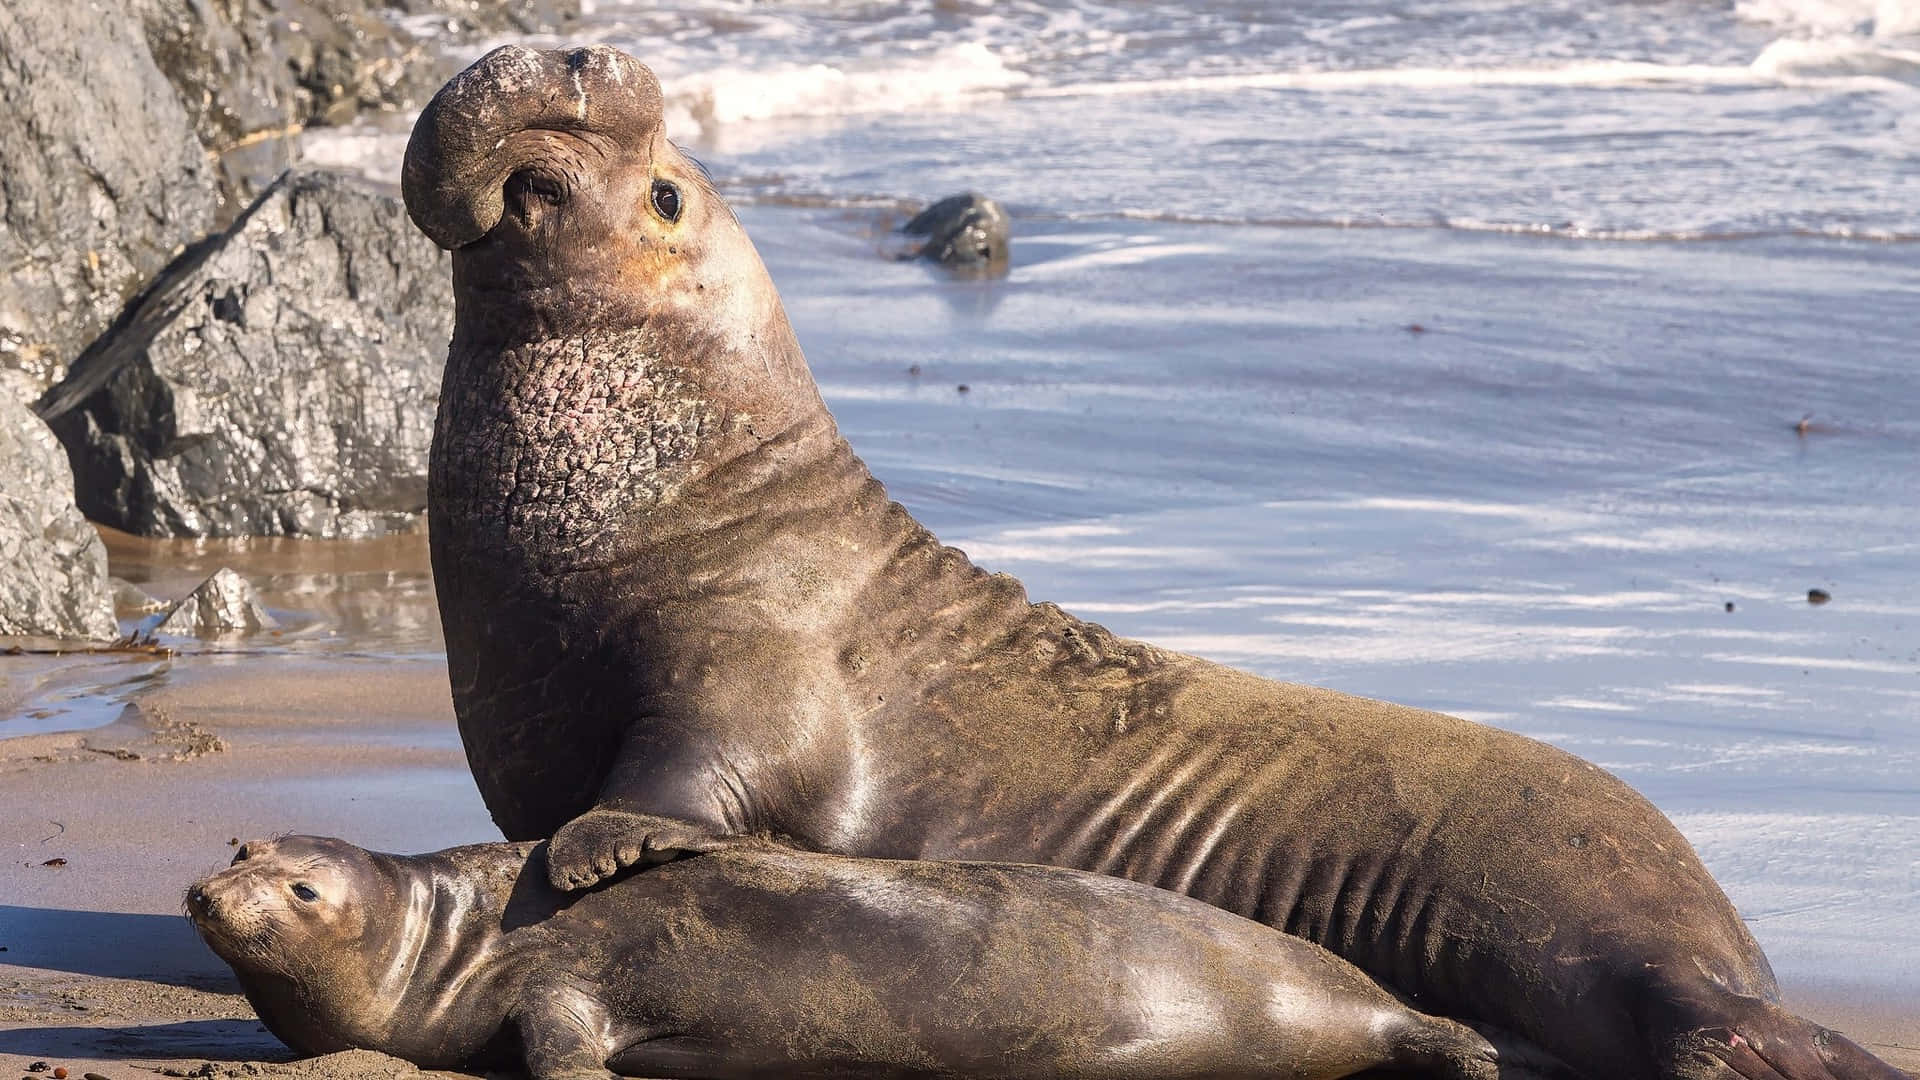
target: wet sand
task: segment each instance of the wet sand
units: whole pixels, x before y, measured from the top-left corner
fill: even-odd
[[[260,539],[222,542],[150,541],[103,529],[114,573],[163,600],[177,599],[219,567],[232,567],[249,580],[282,623],[280,632],[165,642],[179,654],[0,657],[0,728],[15,736],[0,740],[0,847],[15,866],[0,885],[0,1076],[39,1061],[114,1078],[152,1074],[278,1076],[301,1080],[423,1075],[406,1063],[364,1052],[299,1060],[259,1024],[226,966],[201,943],[178,906],[189,882],[227,862],[237,840],[289,832],[336,833],[388,851],[420,851],[498,837],[473,787],[455,732],[423,535],[350,543]]]
[[[429,662],[375,663],[345,656],[279,657],[271,665],[206,655],[176,658],[167,678],[135,695],[128,716],[114,725],[82,733],[30,736],[0,742],[0,846],[13,866],[0,882],[0,1076],[17,1075],[34,1060],[118,1079],[172,1069],[174,1075],[282,1075],[304,1080],[417,1074],[408,1066],[370,1055],[332,1056],[298,1063],[255,1019],[225,966],[202,946],[177,906],[188,882],[228,861],[234,840],[291,831],[338,834],[381,850],[416,851],[497,837],[474,790],[455,736],[443,666]],[[1791,988],[1796,1006],[1842,1028],[1903,1068],[1920,1068],[1920,1002],[1879,1000],[1870,988],[1831,985]]]
[[[443,665],[430,662],[374,662],[353,658],[280,656],[271,665],[200,654],[177,658],[165,681],[137,695],[125,719],[102,729],[0,740],[0,846],[13,866],[0,883],[0,1075],[18,1075],[35,1060],[116,1078],[170,1068],[184,1074],[212,1061],[221,1075],[250,1063],[288,1062],[292,1055],[257,1023],[226,966],[204,947],[178,909],[186,885],[229,860],[235,840],[294,831],[338,834],[386,850],[415,851],[498,837],[475,793],[454,730]],[[270,1072],[309,1078],[387,1075],[376,1060],[363,1055]]]

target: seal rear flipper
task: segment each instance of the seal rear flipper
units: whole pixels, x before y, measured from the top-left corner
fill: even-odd
[[[1501,1054],[1490,1040],[1464,1023],[1407,1010],[1407,1019],[1392,1036],[1388,1064],[1394,1069],[1452,1080],[1552,1080],[1551,1074],[1510,1072],[1502,1067]]]
[[[1671,987],[1660,1002],[1664,1026],[1654,1026],[1654,1074],[1662,1080],[1911,1080],[1908,1074],[1879,1059],[1840,1033],[1813,1023],[1764,998],[1739,994],[1701,976],[1695,983],[1675,992]]]
[[[1588,1076],[1568,1066],[1563,1061],[1532,1043],[1491,1025],[1469,1023],[1417,1013],[1418,1025],[1411,1025],[1397,1038],[1392,1064],[1403,1076],[1409,1073],[1452,1080],[1589,1080]]]
[[[1497,1075],[1500,1080],[1586,1080],[1586,1076],[1536,1044],[1496,1026],[1475,1021],[1465,1024],[1491,1043],[1497,1055]]]

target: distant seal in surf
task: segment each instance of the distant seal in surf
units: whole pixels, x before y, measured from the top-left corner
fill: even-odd
[[[407,858],[369,852],[337,839],[294,837],[244,846],[229,867],[190,888],[186,907],[207,944],[234,968],[263,1022],[286,1043],[307,1054],[364,1047],[437,1068],[525,1066],[535,1080],[609,1075],[698,1078],[772,1076],[1032,1078],[1111,1075],[1163,1078],[1278,1077],[1331,1080],[1376,1067],[1465,1080],[1492,1080],[1500,1074],[1495,1048],[1467,1026],[1414,1012],[1325,950],[1185,897],[1126,881],[1052,867],[850,859],[750,843],[638,873],[575,899],[550,888],[535,845],[485,844]]]
[[[1427,1010],[1515,1029],[1600,1080],[1905,1080],[1859,1047],[1784,1010],[1767,959],[1684,838],[1653,806],[1603,770],[1540,742],[1452,717],[1254,676],[1116,636],[1028,596],[1014,578],[982,572],[889,500],[834,427],[753,244],[703,175],[664,136],[660,88],[645,66],[610,48],[545,51],[506,46],[457,76],[421,115],[408,148],[403,187],[414,222],[452,254],[457,311],[430,468],[432,552],[456,711],[480,793],[508,838],[552,837],[551,877],[572,887],[722,836],[768,830],[821,850],[861,855],[1051,863],[1122,876],[1185,893],[1329,947]]]
[[[925,238],[916,255],[961,273],[980,274],[1004,274],[1008,266],[1010,229],[1008,215],[996,201],[972,192],[966,192],[941,199],[922,210],[900,228],[903,234]]]

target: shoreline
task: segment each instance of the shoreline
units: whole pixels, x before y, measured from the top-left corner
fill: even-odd
[[[298,1061],[255,1021],[229,970],[201,944],[178,908],[179,895],[194,877],[226,863],[233,841],[276,832],[333,833],[384,850],[417,852],[497,837],[473,788],[454,732],[443,667],[434,663],[383,667],[323,656],[286,658],[272,666],[184,663],[163,683],[136,696],[137,715],[96,731],[0,740],[0,800],[34,810],[0,824],[0,847],[18,868],[0,886],[0,1076],[40,1060],[117,1080],[132,1075],[264,1075],[313,1080],[366,1076],[440,1076],[365,1051]],[[1888,998],[1888,987],[1831,982],[1787,987],[1789,1000],[1909,1072],[1920,1067],[1920,994]],[[183,749],[168,731],[201,730],[218,741]]]

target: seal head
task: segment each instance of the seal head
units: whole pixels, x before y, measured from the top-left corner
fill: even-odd
[[[661,88],[650,70],[624,53],[602,46],[547,52],[510,45],[494,50],[446,85],[422,112],[406,151],[402,184],[410,216],[431,239],[452,252],[462,336],[490,344],[591,334],[596,340],[644,326],[651,331],[640,354],[708,357],[709,390],[760,412],[783,411],[794,396],[818,402],[774,289],[749,239],[702,169],[665,137]]]
[[[402,183],[406,203],[417,226],[444,249],[457,249],[484,237],[506,212],[503,185],[523,169],[535,170],[522,178],[527,193],[544,198],[556,172],[566,172],[565,156],[591,149],[600,153],[644,151],[661,130],[662,97],[657,78],[644,66],[617,50],[599,46],[558,53],[506,45],[493,51],[455,77],[439,91],[414,128],[404,160]]]
[[[378,983],[365,957],[390,953],[396,941],[396,924],[384,914],[405,897],[369,852],[341,841],[315,837],[291,837],[281,840],[253,841],[239,847],[229,867],[194,884],[186,894],[186,912],[209,947],[235,969],[261,1017],[282,1041],[308,1054],[326,1053],[362,1045],[385,1035],[387,1024],[377,999]]]
[[[545,890],[517,890],[519,872],[530,856],[533,845],[476,845],[409,859],[368,851],[336,838],[291,836],[242,844],[228,867],[191,885],[185,899],[186,912],[207,945],[234,969],[252,1006],[275,1037],[304,1054],[323,1054],[351,1048],[376,1048],[437,1067],[474,1059],[504,1015],[485,1006],[503,998],[488,990],[504,921],[537,922],[557,906]],[[441,986],[466,985],[463,1008],[441,1018]]]

